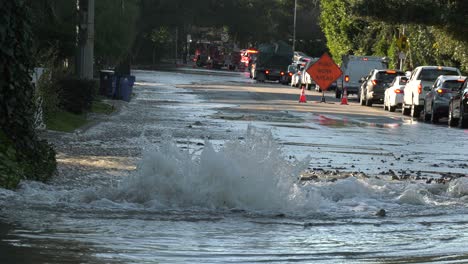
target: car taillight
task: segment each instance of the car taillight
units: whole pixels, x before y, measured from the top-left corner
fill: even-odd
[[[437,89],[437,92],[439,95],[447,93],[451,93],[450,92],[449,90],[440,88],[441,89]]]
[[[280,73],[281,76],[284,76],[285,74],[282,70]]]
[[[291,76],[294,74],[291,72],[289,72],[288,75]]]
[[[377,85],[378,81],[376,80],[371,80],[372,83],[375,87]]]
[[[271,72],[269,70],[265,70],[265,74],[269,75],[268,74]]]
[[[418,93],[421,94],[422,92],[422,84],[419,84],[418,87]]]
[[[347,74],[344,78],[345,83],[346,82],[349,82],[350,79],[348,75]]]
[[[404,94],[404,90],[399,89],[395,89],[394,92],[397,94]]]

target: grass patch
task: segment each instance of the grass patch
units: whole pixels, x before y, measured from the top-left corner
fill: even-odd
[[[113,105],[100,101],[93,101],[92,107],[91,108],[91,112],[96,113],[107,114],[107,115],[112,113],[115,110]]]
[[[65,132],[72,132],[76,129],[86,124],[87,120],[85,114],[75,114],[61,110],[51,114],[46,120],[46,125],[47,129]]]
[[[46,125],[47,129],[58,131],[67,132],[72,132],[77,129],[87,124],[88,122],[85,114],[76,114],[68,112],[63,110],[59,110],[58,112],[51,114],[46,119]],[[115,111],[114,106],[108,103],[100,101],[93,101],[92,106],[90,112],[100,114],[104,114],[108,115]]]

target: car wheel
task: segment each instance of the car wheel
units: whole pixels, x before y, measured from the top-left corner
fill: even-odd
[[[468,120],[467,116],[466,118],[463,110],[463,106],[461,106],[460,109],[460,114],[459,118],[458,125],[460,128],[468,128]]]
[[[359,99],[360,101],[360,105],[363,106],[365,105],[365,99],[361,91]]]
[[[383,106],[383,110],[386,111],[387,109],[387,107],[385,102],[384,100]]]
[[[407,107],[406,106],[404,103],[402,106],[402,114],[408,116],[410,115],[410,109]]]
[[[260,82],[264,82],[266,78],[265,74],[263,73],[258,73],[257,72],[256,77],[255,79]]]
[[[458,125],[458,119],[457,119],[453,117],[453,112],[452,114],[453,108],[452,110],[453,106],[451,102],[449,105],[448,120],[448,125],[452,127],[454,127]]]
[[[396,110],[396,106],[391,106],[390,104],[389,109],[390,112],[395,112]]]
[[[420,117],[419,116],[420,114],[419,107],[413,104],[412,106],[411,104],[410,116],[414,118]]]
[[[437,115],[434,107],[432,107],[432,112],[430,118],[431,123],[438,123],[439,120],[439,116]]]
[[[424,121],[427,122],[432,120],[432,114],[428,113],[428,112],[424,106],[423,116],[424,114]]]
[[[341,93],[338,89],[335,91],[335,95],[337,99],[341,98]]]

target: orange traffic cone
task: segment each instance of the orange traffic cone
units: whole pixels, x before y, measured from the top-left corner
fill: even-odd
[[[301,93],[299,101],[301,103],[306,103],[306,98],[304,86],[300,86],[302,87],[301,89]]]
[[[344,88],[343,95],[341,101],[341,105],[348,105],[347,92],[347,88]]]

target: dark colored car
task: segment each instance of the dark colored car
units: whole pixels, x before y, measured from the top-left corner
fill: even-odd
[[[298,70],[298,64],[294,63],[290,65],[289,64],[287,71],[287,72],[282,75],[281,74],[280,81],[279,81],[281,84],[288,85],[291,83],[292,77]]]
[[[461,128],[468,128],[468,78],[466,78],[464,82],[457,92],[453,96],[450,100],[449,105],[448,122],[449,126],[457,126],[457,125]]]
[[[462,76],[458,76],[440,75],[436,80],[433,85],[430,89],[426,94],[424,104],[424,121],[430,121],[433,123],[437,123],[441,117],[448,117],[449,104],[450,100],[454,94],[458,92],[466,77]]]
[[[363,77],[360,82],[362,83],[359,93],[358,92],[360,104],[363,105],[372,106],[373,103],[383,103],[384,99],[385,91],[393,81],[396,76],[405,76],[405,73],[402,71],[385,69],[387,70],[381,70],[373,69],[367,77]]]

